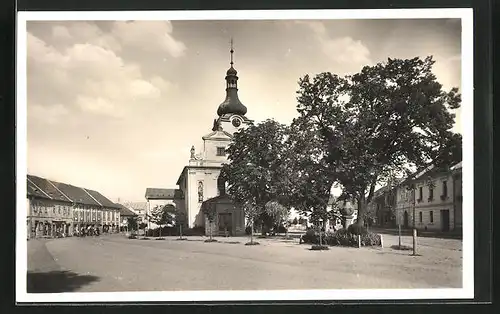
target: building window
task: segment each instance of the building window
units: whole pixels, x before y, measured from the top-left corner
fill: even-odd
[[[225,156],[225,147],[217,147],[217,156]]]
[[[434,190],[432,185],[430,185],[429,188],[429,196],[428,200],[431,201],[433,200],[433,192]]]
[[[442,184],[442,194],[441,198],[442,200],[446,199],[448,195],[447,190],[447,181],[443,181]]]
[[[421,212],[419,212],[419,222],[422,223],[423,221],[423,213]]]
[[[418,200],[419,202],[423,200],[423,187],[419,187],[419,198]]]
[[[433,223],[434,222],[433,215],[433,211],[430,211],[429,215],[430,213],[430,218],[429,216],[430,220],[430,223]]]

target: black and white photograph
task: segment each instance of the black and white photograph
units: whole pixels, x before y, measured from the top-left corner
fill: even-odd
[[[462,299],[474,296],[473,119],[472,9],[408,10],[203,11],[109,12],[20,12],[18,21],[17,168],[16,301],[38,302],[309,300]]]

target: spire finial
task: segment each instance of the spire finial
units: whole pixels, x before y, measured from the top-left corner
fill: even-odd
[[[230,44],[231,48],[230,52],[231,56],[231,60],[230,63],[232,67],[234,63],[233,60],[233,55],[234,51],[233,46],[233,39],[231,36]]]

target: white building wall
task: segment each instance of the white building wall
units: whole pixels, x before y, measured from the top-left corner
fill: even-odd
[[[188,219],[189,227],[204,226],[204,220],[203,213],[200,211],[202,202],[199,201],[198,192],[199,181],[203,182],[203,202],[218,195],[217,180],[220,173],[220,169],[214,169],[210,168],[208,169],[188,169],[188,193],[185,197],[189,199],[188,204]]]

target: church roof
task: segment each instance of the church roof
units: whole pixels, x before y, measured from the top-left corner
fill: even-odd
[[[232,137],[233,136],[229,133],[225,131],[221,130],[215,130],[217,131],[212,131],[212,132],[202,137],[203,140],[210,139],[231,139]]]
[[[221,116],[225,114],[232,114],[245,115],[247,112],[247,108],[241,102],[238,97],[237,88],[226,88],[226,97],[224,101],[219,105],[217,112],[218,115]]]
[[[161,200],[168,199],[183,199],[184,197],[182,190],[178,189],[174,189],[154,188],[147,188],[146,191],[145,195],[146,199],[163,199]]]
[[[230,63],[231,67],[227,70],[225,79],[227,88],[226,89],[226,97],[224,101],[219,105],[217,112],[218,115],[221,116],[225,114],[236,114],[244,116],[246,114],[247,110],[246,106],[243,105],[239,99],[237,91],[238,91],[237,84],[238,78],[236,69],[233,66],[233,55],[234,51],[231,42],[231,51],[230,49],[231,57],[231,61]]]

